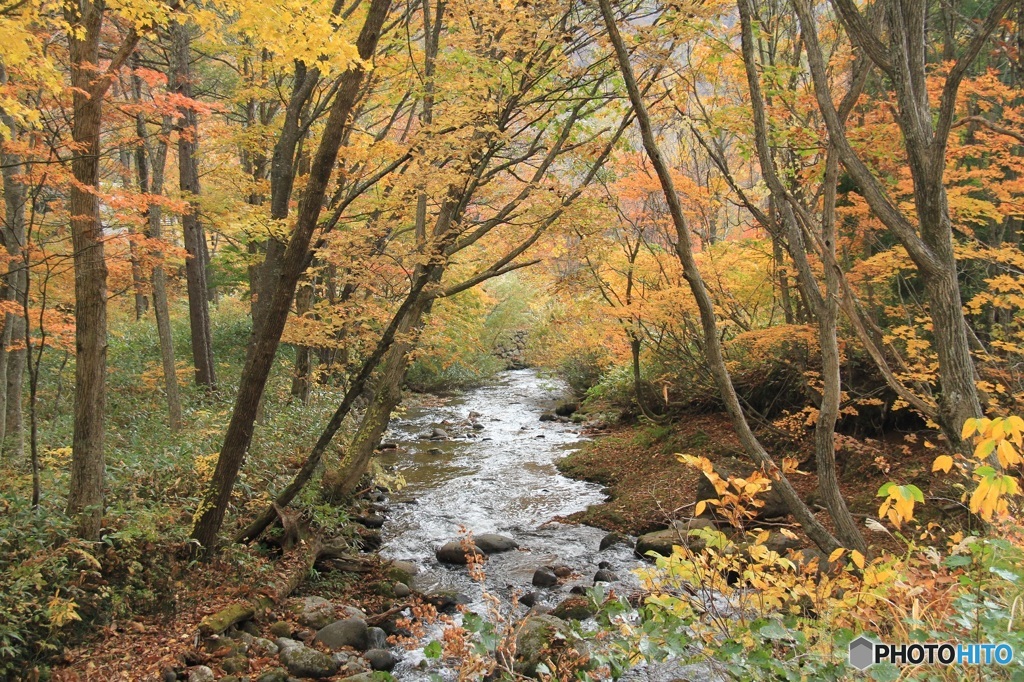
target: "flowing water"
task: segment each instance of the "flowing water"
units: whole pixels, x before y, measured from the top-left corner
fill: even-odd
[[[407,486],[394,496],[384,529],[384,556],[412,561],[422,568],[411,587],[423,592],[446,590],[467,596],[472,610],[482,610],[481,594],[484,589],[511,604],[512,594],[535,591],[530,582],[537,567],[560,564],[573,568],[574,575],[556,587],[540,590],[541,602],[554,605],[566,597],[574,584],[591,587],[599,562],[608,562],[620,579],[613,587],[626,592],[637,585],[631,570],[640,565],[629,547],[618,545],[599,552],[599,544],[606,531],[586,526],[562,524],[551,519],[579,511],[606,498],[599,485],[567,478],[558,473],[554,463],[581,443],[578,425],[539,419],[567,394],[565,385],[529,369],[504,372],[496,382],[443,401],[438,407],[412,408],[394,419],[386,439],[399,447],[384,453],[383,464],[392,466],[405,478]],[[490,556],[484,566],[487,577],[482,585],[471,579],[465,567],[440,564],[435,557],[436,547],[458,538],[463,530],[477,534],[496,533],[516,539],[520,549]],[[429,679],[416,666],[424,659],[421,651],[408,652],[394,675],[401,680]],[[443,429],[450,438],[441,442],[428,439],[435,428]]]

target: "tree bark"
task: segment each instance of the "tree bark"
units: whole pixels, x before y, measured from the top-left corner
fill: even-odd
[[[71,468],[67,512],[76,519],[74,528],[80,537],[91,540],[98,537],[103,514],[105,469],[104,448],[106,395],[107,313],[107,269],[104,256],[103,230],[99,210],[99,164],[102,103],[115,72],[134,49],[138,36],[132,32],[114,57],[106,72],[97,75],[104,7],[102,0],[84,0],[65,10],[67,22],[75,29],[68,32],[71,84],[73,88],[72,137],[75,149],[71,164],[74,181],[70,189],[70,225],[72,234],[75,286],[76,349],[74,419]]]
[[[11,455],[20,462],[24,455],[23,409],[22,400],[24,371],[27,351],[24,345],[26,321],[22,314],[8,312],[4,317],[2,338],[0,336],[0,457]],[[3,281],[3,298],[24,308],[24,300],[27,295],[27,274],[22,256],[26,235],[25,215],[27,192],[21,176],[26,170],[19,155],[2,152],[0,156],[4,185],[5,219],[1,237],[9,259],[9,265]],[[0,117],[14,136],[18,133],[17,123],[0,110]],[[6,74],[0,71],[0,82],[6,82]]]
[[[186,270],[192,350],[196,384],[212,390],[216,387],[216,374],[213,356],[208,294],[207,269],[208,255],[204,230],[199,217],[198,199],[200,195],[200,187],[197,158],[198,136],[198,123],[195,111],[186,104],[179,108],[178,141],[179,183],[182,192],[191,204],[188,211],[181,216],[185,248],[187,252]],[[171,44],[171,65],[170,84],[176,94],[192,99],[192,89],[190,64],[191,30],[189,26],[174,21],[170,26]]]
[[[310,171],[309,177],[299,208],[295,227],[285,252],[281,270],[263,322],[259,326],[245,363],[234,407],[209,490],[198,512],[192,536],[205,551],[213,547],[223,522],[235,480],[251,440],[258,406],[277,350],[297,284],[305,268],[311,240],[321,212],[326,191],[352,109],[365,73],[363,67],[355,63],[343,76]],[[357,49],[362,60],[369,61],[374,54],[382,26],[390,8],[390,0],[372,0],[357,42]]]
[[[161,359],[168,410],[168,423],[172,432],[180,431],[182,424],[182,412],[179,389],[176,373],[176,364],[170,320],[165,269],[162,264],[163,254],[161,250],[153,253],[154,264],[151,274],[152,300],[160,347]],[[154,146],[148,147],[146,143],[147,135],[145,116],[140,112],[136,118],[138,142],[135,153],[139,191],[144,194],[160,195],[163,191],[164,179],[168,148],[166,140],[171,128],[170,118],[165,116],[159,138]],[[160,205],[150,204],[147,209],[147,237],[158,241],[162,240],[162,214]],[[136,101],[141,101],[141,79],[133,75]]]

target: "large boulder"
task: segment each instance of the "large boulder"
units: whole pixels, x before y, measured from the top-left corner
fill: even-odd
[[[368,627],[364,619],[354,617],[337,621],[321,629],[317,634],[315,640],[332,650],[336,650],[346,647],[362,650],[366,650],[368,639]]]
[[[647,553],[652,551],[662,556],[671,556],[674,546],[684,546],[695,552],[704,550],[704,539],[689,535],[691,530],[717,527],[711,520],[695,518],[691,519],[674,521],[670,528],[641,535],[637,540],[635,547],[635,553],[642,558],[649,559]]]
[[[560,619],[551,615],[535,615],[526,619],[516,635],[516,657],[513,663],[515,672],[528,677],[536,677],[538,664],[549,659],[557,661],[564,656],[570,656],[575,659],[586,659],[589,655],[585,642],[572,632],[566,623]]]
[[[557,585],[558,581],[558,577],[550,567],[541,567],[536,570],[532,578],[532,585],[539,587],[551,587]]]
[[[759,497],[766,503],[758,509],[757,518],[762,519],[779,518],[788,516],[790,511],[781,494],[776,488],[773,488]],[[726,457],[713,462],[715,472],[724,480],[731,477],[748,478],[755,468],[753,464],[749,462],[730,457]],[[696,492],[696,503],[707,500],[719,500],[720,496],[708,478],[703,474],[699,476]],[[715,506],[708,504],[704,516],[712,516],[715,511]]]
[[[551,611],[551,615],[563,620],[577,620],[581,621],[592,617],[596,614],[597,610],[594,605],[589,599],[579,596],[570,596],[561,602]]]
[[[435,555],[438,561],[442,563],[462,565],[469,563],[469,556],[475,556],[481,558],[485,556],[484,552],[477,548],[473,543],[469,542],[464,543],[461,541],[451,541],[441,546],[435,551]]]

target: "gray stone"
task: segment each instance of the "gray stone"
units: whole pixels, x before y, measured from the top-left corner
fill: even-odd
[[[387,649],[387,635],[385,631],[378,627],[370,627],[367,629],[366,640],[366,646],[367,650],[378,649]]]
[[[358,618],[348,618],[330,624],[319,631],[316,636],[315,641],[320,643],[333,650],[349,647],[361,650],[365,650],[367,643],[367,625],[364,619]]]
[[[365,672],[342,678],[339,682],[377,682],[376,678],[370,673],[365,673]]]
[[[309,596],[301,599],[292,607],[292,611],[296,614],[299,624],[315,629],[319,629],[336,619],[335,605],[330,601],[321,597]]]
[[[610,532],[601,539],[599,547],[599,551],[603,551],[617,544],[622,544],[627,545],[632,543],[629,537],[621,533],[615,532]]]
[[[550,566],[551,569],[558,578],[567,578],[573,574],[573,570],[570,566],[563,565]]]
[[[388,569],[388,577],[393,580],[402,582],[408,584],[413,576],[419,572],[419,567],[414,563],[408,561],[396,560],[392,561]]]
[[[468,556],[474,556],[483,557],[484,553],[473,544],[469,544],[468,548],[464,547],[461,541],[453,541],[444,544],[436,550],[435,554],[438,561],[442,563],[455,564],[463,565],[468,563]]]
[[[769,536],[764,544],[768,549],[781,555],[785,556],[788,550],[800,548],[802,544],[799,538],[793,538],[788,536],[780,531],[773,531],[769,532]]]
[[[391,652],[384,649],[370,649],[364,653],[364,657],[369,663],[373,670],[382,671],[391,671],[399,661]]]
[[[491,554],[505,552],[518,548],[518,543],[513,539],[508,537],[495,534],[482,534],[473,538],[475,546],[486,554]]]
[[[550,587],[558,584],[558,578],[550,568],[542,567],[535,570],[532,580],[532,585],[539,587]]]
[[[268,639],[260,637],[256,637],[253,642],[251,649],[257,652],[262,653],[267,656],[276,656],[279,651],[279,647],[273,642]]]
[[[288,673],[284,670],[280,668],[269,670],[261,674],[257,681],[258,682],[288,682]]]
[[[594,576],[594,583],[604,582],[609,583],[618,581],[618,576],[610,570],[606,569],[599,569]]]
[[[438,428],[434,428],[430,435],[430,440],[449,440],[449,435],[444,429]]]
[[[340,663],[331,656],[301,644],[297,646],[292,646],[282,650],[279,658],[290,674],[299,677],[309,677],[318,679],[333,676],[340,667]]]
[[[393,588],[393,592],[396,598],[403,598],[407,597],[411,595],[411,590],[408,585],[404,582],[399,581],[394,583]]]
[[[652,551],[662,556],[671,556],[673,546],[688,547],[691,551],[698,552],[703,551],[705,543],[703,539],[689,534],[691,530],[716,527],[712,521],[705,519],[690,519],[682,521],[674,521],[672,528],[642,535],[638,538],[635,548],[635,553],[642,558],[649,559],[646,553]]]
[[[188,678],[188,682],[214,682],[215,678],[212,669],[206,666],[196,666],[189,671]]]

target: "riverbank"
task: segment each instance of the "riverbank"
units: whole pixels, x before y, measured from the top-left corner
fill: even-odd
[[[703,473],[678,461],[678,453],[708,457],[712,463],[746,459],[727,414],[700,414],[688,416],[671,425],[621,425],[589,441],[557,463],[559,471],[566,476],[598,483],[606,488],[607,500],[565,517],[566,522],[587,524],[611,531],[639,535],[668,527],[673,520],[692,517]],[[945,483],[932,476],[930,467],[937,451],[895,436],[885,441],[840,437],[838,455],[841,490],[852,512],[859,518],[877,517],[879,502],[876,491],[890,479],[917,485],[927,497],[937,498],[948,494]],[[831,521],[818,504],[817,478],[813,465],[813,447],[809,438],[804,442],[788,442],[773,454],[794,457],[803,462],[800,473],[789,478],[803,499],[820,512],[817,517],[828,527]],[[919,509],[924,518],[941,516],[940,510],[926,506]],[[876,535],[868,541],[888,545],[892,539]],[[795,522],[792,530],[800,532]]]

